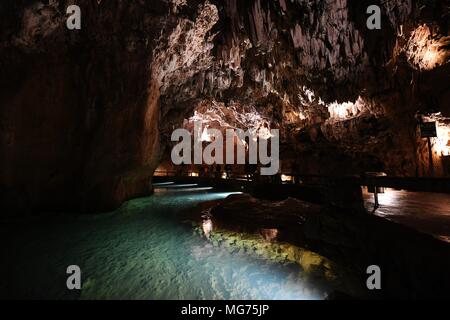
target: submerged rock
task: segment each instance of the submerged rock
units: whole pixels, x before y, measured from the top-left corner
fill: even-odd
[[[298,263],[307,274],[318,274],[334,281],[342,281],[336,275],[335,270],[350,270],[361,286],[365,287],[367,267],[374,264],[382,269],[382,292],[362,291],[370,296],[377,297],[381,296],[390,298],[401,297],[417,298],[442,297],[447,295],[450,284],[448,271],[450,267],[450,245],[425,234],[376,216],[346,211],[335,207],[314,205],[295,199],[288,199],[278,202],[259,200],[246,194],[230,196],[211,210],[215,234],[219,233],[222,239],[230,238],[230,244],[276,261]],[[267,241],[264,230],[277,230],[276,236]],[[236,235],[246,235],[236,241]]]
[[[278,235],[278,228],[288,228],[294,225],[302,225],[308,216],[315,215],[321,210],[321,206],[305,202],[294,198],[290,198],[278,202],[274,202],[259,200],[247,194],[231,195],[222,203],[211,210],[215,223],[222,224],[226,224],[230,220],[235,227],[254,231],[257,229],[259,233],[268,235],[269,231],[273,235]]]
[[[309,215],[317,215],[322,207],[291,198],[276,203],[258,200],[246,194],[229,196],[229,201],[210,203],[213,207],[211,211],[212,230],[208,237],[202,230],[201,216],[197,216],[197,226],[194,230],[206,238],[216,249],[224,249],[231,253],[251,256],[281,264],[290,264],[299,266],[303,278],[321,282],[338,290],[344,290],[349,294],[359,296],[365,296],[364,291],[351,270],[304,246],[306,243],[297,241],[285,231],[290,230],[298,234],[297,228],[307,220]],[[276,213],[270,209],[276,207]],[[261,228],[261,226],[270,226],[270,228]],[[236,206],[240,207],[236,211]]]

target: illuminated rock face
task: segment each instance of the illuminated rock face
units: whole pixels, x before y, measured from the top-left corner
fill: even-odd
[[[449,283],[446,271],[450,265],[450,250],[447,244],[425,234],[375,215],[361,214],[353,214],[347,209],[340,210],[324,206],[319,206],[291,198],[278,202],[257,199],[247,194],[231,195],[224,201],[211,205],[211,218],[216,228],[210,239],[227,240],[227,234],[237,234],[242,233],[259,234],[266,239],[268,231],[260,232],[261,228],[272,231],[280,242],[284,242],[314,251],[316,260],[322,254],[336,263],[354,271],[353,275],[366,275],[367,266],[374,261],[380,261],[380,267],[388,274],[383,290],[382,296],[391,298],[398,297],[429,297],[435,295],[438,289],[442,295],[447,294],[448,288],[441,285]],[[411,279],[411,275],[418,274],[431,267],[434,271],[428,277]],[[304,268],[309,269],[300,262],[308,257],[292,254],[292,261],[299,261]],[[364,287],[360,294],[372,295]],[[236,246],[243,246],[241,239],[236,239]],[[365,283],[364,278],[356,283]],[[447,278],[444,282],[442,274]]]
[[[366,28],[366,9],[370,1],[286,1],[243,1],[227,0],[218,5],[220,18],[213,30],[218,32],[214,39],[213,59],[208,67],[183,83],[179,80],[162,96],[162,110],[168,121],[162,129],[163,141],[167,141],[172,128],[179,125],[181,117],[189,119],[195,109],[197,114],[215,124],[239,123],[239,114],[245,114],[250,109],[255,110],[258,117],[271,120],[270,126],[280,128],[286,152],[281,154],[287,169],[303,173],[330,174],[337,171],[350,174],[366,171],[383,171],[395,175],[414,175],[423,173],[417,155],[420,151],[416,139],[416,111],[420,109],[446,109],[449,101],[448,86],[441,81],[449,66],[444,47],[439,65],[424,77],[414,63],[429,63],[426,48],[420,48],[417,62],[412,62],[410,52],[418,33],[417,18],[433,27],[434,37],[444,44],[448,28],[442,18],[434,12],[446,11],[443,2],[386,1],[382,6],[383,30],[371,31]],[[212,118],[207,112],[217,109],[217,104],[230,112],[216,112]]]
[[[428,26],[426,24],[419,26],[412,32],[408,42],[406,53],[410,63],[416,68],[423,70],[432,70],[448,62],[450,54],[450,50],[446,50],[445,46],[448,46],[450,42],[450,37],[446,37],[438,34],[433,34],[433,26]]]
[[[0,60],[2,64],[0,103],[1,113],[2,205],[15,209],[19,204],[25,208],[42,209],[106,210],[118,206],[124,199],[150,193],[150,178],[162,152],[168,152],[170,133],[197,112],[217,104],[225,111],[225,123],[239,125],[240,115],[250,110],[255,118],[270,122],[270,127],[281,129],[282,147],[281,156],[288,169],[310,174],[351,173],[372,170],[381,170],[398,175],[414,175],[419,165],[415,112],[420,109],[439,109],[444,117],[449,117],[448,56],[439,50],[439,64],[430,64],[429,43],[420,41],[423,26],[430,26],[434,41],[445,43],[448,32],[445,15],[445,1],[428,1],[392,0],[382,2],[382,31],[366,29],[366,8],[373,2],[366,0],[313,1],[301,0],[290,1],[234,0],[78,1],[82,11],[82,31],[68,31],[65,27],[65,10],[67,6],[64,1],[37,1],[27,4],[21,1],[5,0],[0,3],[1,15],[7,17],[0,22]],[[416,41],[423,46],[415,50]]]

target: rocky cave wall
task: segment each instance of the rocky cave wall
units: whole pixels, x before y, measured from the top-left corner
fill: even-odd
[[[171,21],[167,20],[168,4],[163,1],[152,1],[152,5],[139,1],[76,1],[82,11],[82,29],[70,31],[66,28],[66,8],[75,1],[7,1],[0,3],[0,56],[1,74],[0,78],[1,132],[1,201],[5,214],[15,211],[44,210],[102,211],[117,207],[126,199],[149,193],[152,172],[158,161],[159,89],[152,81],[150,69],[154,47],[162,29],[170,26]]]
[[[449,75],[448,24],[448,1],[411,1],[407,0],[377,1],[263,1],[255,0],[243,1],[227,0],[213,2],[219,10],[220,19],[211,32],[218,32],[214,39],[213,59],[205,69],[186,81],[169,86],[162,98],[162,112],[170,120],[162,129],[163,141],[168,141],[172,129],[178,126],[182,117],[189,118],[194,110],[205,110],[205,103],[210,105],[209,112],[224,113],[224,109],[235,108],[237,117],[250,108],[271,122],[273,127],[281,129],[283,166],[288,170],[308,174],[357,174],[367,171],[384,171],[392,175],[404,176],[427,175],[427,153],[423,148],[423,140],[417,137],[417,112],[443,112],[444,118],[449,116],[449,84],[445,80]],[[366,26],[366,8],[373,3],[382,8],[382,30],[369,30]],[[441,155],[435,150],[436,174],[442,176]],[[428,54],[432,42],[437,52]],[[203,122],[213,122],[206,113]]]
[[[372,170],[382,170],[394,175],[420,175],[426,166],[422,143],[416,136],[416,111],[441,112],[441,117],[449,117],[448,1],[412,0],[367,1],[349,0],[276,0],[272,1],[244,0],[69,1],[45,1],[5,0],[0,3],[0,28],[1,182],[2,206],[12,210],[50,210],[101,211],[117,207],[125,199],[149,193],[151,177],[162,153],[168,153],[171,132],[201,108],[234,109],[236,116],[248,109],[281,130],[282,143],[281,156],[287,169],[309,174],[356,173]],[[65,26],[67,5],[76,3],[82,9],[82,30],[70,32]],[[382,30],[366,29],[366,7],[377,3],[382,9]]]

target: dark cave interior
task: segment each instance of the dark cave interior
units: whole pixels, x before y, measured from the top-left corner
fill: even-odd
[[[114,212],[113,220],[126,219],[117,215],[147,206],[156,212],[177,211],[169,203],[180,203],[199,232],[215,245],[232,243],[245,252],[250,245],[276,260],[299,262],[303,271],[319,264],[325,278],[341,279],[332,288],[353,297],[450,297],[450,219],[450,1],[444,0],[193,0],[112,1],[2,0],[0,4],[0,193],[3,231],[13,224],[20,230],[17,234],[46,232],[56,241],[62,236],[48,226],[73,223],[83,232],[92,229],[81,220]],[[259,176],[253,166],[173,165],[171,134],[178,127],[193,133],[196,120],[206,129],[227,130],[254,130],[260,137],[275,128],[279,133],[279,173],[273,177]],[[387,270],[383,293],[368,294],[353,284],[365,275],[365,266],[375,259]],[[171,184],[187,187],[214,188],[229,197],[182,201],[167,194]],[[1,297],[37,297],[80,298],[76,295],[49,290],[48,295],[7,282],[1,289]],[[95,270],[84,298],[129,298],[129,291],[95,291]],[[66,8],[75,2],[81,9],[82,29],[68,30]],[[193,298],[268,298],[225,290],[221,293],[200,293]],[[381,28],[369,29],[367,8],[373,4],[381,9]],[[179,292],[159,291],[155,298],[192,297]],[[371,215],[373,192],[380,197],[381,210]],[[143,225],[164,224],[167,220],[142,220]],[[212,227],[204,216],[205,210],[214,217],[214,234]],[[201,132],[204,145],[212,142],[207,130]],[[16,241],[19,236],[2,232],[6,241]],[[117,230],[110,225],[104,231],[105,239]],[[278,298],[299,298],[286,293],[272,296]],[[3,256],[10,260],[14,250],[9,248]],[[323,295],[309,292],[302,297],[315,297]],[[131,228],[135,222],[119,220]],[[12,272],[13,266],[3,266],[5,272]],[[249,144],[234,137],[235,144]],[[336,271],[334,278],[323,270]],[[264,250],[257,246],[262,238]],[[425,128],[431,123],[431,135]]]

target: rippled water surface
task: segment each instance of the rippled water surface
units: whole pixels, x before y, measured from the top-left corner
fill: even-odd
[[[3,246],[1,270],[2,274],[1,297],[40,298],[125,299],[323,299],[328,289],[304,277],[298,265],[278,263],[241,253],[231,253],[225,249],[213,247],[207,239],[194,233],[191,225],[181,222],[180,213],[195,206],[200,202],[224,198],[229,193],[220,193],[209,190],[190,188],[190,190],[181,190],[158,193],[150,197],[133,200],[126,203],[119,209],[111,213],[79,216],[67,215],[42,218],[32,218],[3,222],[0,227]],[[73,264],[79,265],[82,271],[83,290],[79,291],[66,290],[66,267]]]

